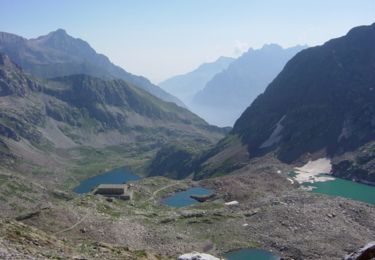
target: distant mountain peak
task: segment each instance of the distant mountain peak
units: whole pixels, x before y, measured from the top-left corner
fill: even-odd
[[[190,104],[194,95],[199,91],[202,90],[207,82],[212,79],[213,76],[227,68],[235,59],[230,57],[219,56],[215,61],[209,62],[205,62],[195,69],[185,74],[178,75],[170,78],[158,84],[163,88],[179,98],[186,104]]]
[[[115,65],[105,55],[99,54],[85,41],[79,38],[72,37],[63,29],[58,29],[47,34],[34,39],[27,39],[8,33],[0,33],[0,51],[8,55],[17,64],[27,72],[43,78],[52,78],[76,74],[85,74],[107,79],[116,78],[122,79],[140,88],[165,101],[173,102],[184,108],[183,103],[175,97],[166,92],[154,85],[144,77],[134,75]]]
[[[60,34],[67,34],[66,30],[61,28],[60,28],[55,31],[51,33]]]
[[[42,37],[47,38],[62,39],[60,40],[65,39],[76,39],[74,38],[67,33],[64,29],[58,29],[55,31],[53,31],[44,36],[39,37],[41,38]]]
[[[234,58],[229,57],[225,56],[221,56],[215,61],[218,62],[232,60],[233,62]]]
[[[46,35],[41,36],[31,41],[35,41],[44,46],[59,49],[65,49],[70,46],[68,45],[71,44],[75,44],[73,43],[77,41],[80,39],[76,39],[71,36],[63,29],[58,29],[54,31],[51,32]]]
[[[274,50],[278,49],[277,50],[283,49],[282,46],[278,45],[280,44],[272,43],[268,43],[270,44],[264,44],[261,49],[264,50],[271,50],[276,49]]]

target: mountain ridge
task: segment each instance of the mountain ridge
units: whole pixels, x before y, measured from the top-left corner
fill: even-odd
[[[277,44],[266,44],[260,49],[250,49],[230,64],[226,69],[221,72],[216,74],[211,80],[207,82],[205,87],[194,96],[191,107],[193,111],[199,114],[208,121],[221,126],[226,125],[232,126],[234,122],[251,102],[259,95],[281,70],[288,60],[305,47],[299,45],[285,49]]]
[[[182,74],[177,75],[167,79],[158,84],[162,88],[180,98],[186,104],[190,107],[192,100],[193,96],[200,90],[204,88],[205,85],[214,75],[228,67],[230,63],[235,60],[232,58],[222,56],[212,62],[207,62],[200,65],[196,68],[189,72]]]
[[[40,36],[34,39],[28,39],[10,33],[0,32],[0,51],[10,56],[15,63],[22,67],[26,71],[38,77],[46,78],[50,78],[75,74],[85,74],[107,78],[120,78],[138,86],[156,96],[166,101],[175,103],[180,106],[184,107],[183,103],[171,95],[150,82],[149,80],[144,77],[134,75],[113,64],[105,55],[99,54],[85,41],[68,35],[64,29],[59,29],[46,35]]]
[[[104,160],[103,164],[126,164],[130,167],[136,162],[136,167],[145,167],[147,161],[151,159],[157,150],[174,142],[198,148],[211,145],[223,136],[227,130],[208,125],[205,121],[186,109],[169,102],[165,102],[145,91],[123,80],[118,79],[106,80],[87,75],[72,75],[47,80],[33,78],[13,63],[7,56],[0,54],[0,69],[0,156],[3,166],[12,167],[21,167],[20,172],[26,171],[22,167],[43,167],[47,171],[59,172],[70,167],[76,163],[72,158],[78,156],[86,156],[87,151],[98,150],[107,153],[116,147],[116,153],[111,152],[113,159],[104,157],[99,159],[94,155],[95,160]],[[60,174],[58,178],[70,178],[67,174]],[[132,157],[137,150],[136,158],[143,158],[138,161]],[[85,172],[85,174],[93,174],[97,170]],[[65,165],[66,161],[71,161],[71,165]],[[119,156],[124,158],[112,161]],[[50,163],[44,165],[47,159]],[[76,170],[70,169],[71,173]]]

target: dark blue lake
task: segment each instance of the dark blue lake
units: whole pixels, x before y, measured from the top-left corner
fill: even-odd
[[[194,199],[190,198],[191,195],[209,195],[213,193],[211,190],[199,187],[194,187],[184,191],[178,192],[169,197],[166,198],[161,201],[162,204],[167,205],[173,207],[183,207],[200,203]]]
[[[98,185],[101,184],[121,184],[125,183],[129,181],[137,180],[141,178],[130,171],[124,168],[119,168],[107,172],[97,176],[92,177],[82,181],[79,186],[75,187],[73,191],[80,194],[89,192]]]
[[[247,249],[242,249],[230,252],[224,255],[225,259],[230,260],[278,260],[281,258],[267,251],[260,249],[249,248]]]

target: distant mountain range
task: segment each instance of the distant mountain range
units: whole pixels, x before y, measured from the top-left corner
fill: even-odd
[[[219,57],[216,61],[209,63],[205,63],[201,65],[197,68],[190,72],[182,75],[175,76],[164,81],[158,84],[160,87],[182,100],[186,105],[190,105],[195,94],[204,88],[207,82],[213,78],[213,76],[219,73],[227,68],[231,62],[235,60],[234,58],[226,57]]]
[[[268,44],[257,50],[251,49],[234,61],[224,70],[216,74],[211,80],[207,82],[205,87],[195,95],[190,105],[191,109],[212,124],[223,126],[232,126],[235,121],[245,109],[266,87],[277,75],[282,69],[288,60],[292,58],[297,53],[307,46],[297,46],[285,49],[276,44]]]
[[[150,82],[149,80],[141,76],[136,76],[113,64],[106,56],[99,54],[86,42],[80,39],[73,38],[62,29],[59,29],[44,36],[41,36],[35,39],[27,39],[10,33],[0,32],[0,52],[8,55],[12,60],[26,71],[38,77],[47,78],[51,78],[65,76],[75,74],[84,74],[102,78],[113,79],[122,79],[143,89],[155,96],[167,102],[173,102],[183,107],[184,105],[181,101]]]

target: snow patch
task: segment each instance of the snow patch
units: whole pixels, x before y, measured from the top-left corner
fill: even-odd
[[[232,201],[224,203],[225,205],[230,206],[234,205],[238,205],[240,203],[237,201]]]
[[[322,182],[334,180],[334,178],[329,176],[318,176],[324,173],[327,174],[331,172],[332,167],[331,160],[327,158],[321,158],[314,161],[309,161],[308,163],[301,167],[295,167],[295,172],[298,174],[295,176],[295,180],[300,183],[307,183]]]
[[[203,253],[193,252],[191,253],[185,254],[178,257],[178,260],[220,260],[220,259],[211,255]]]

